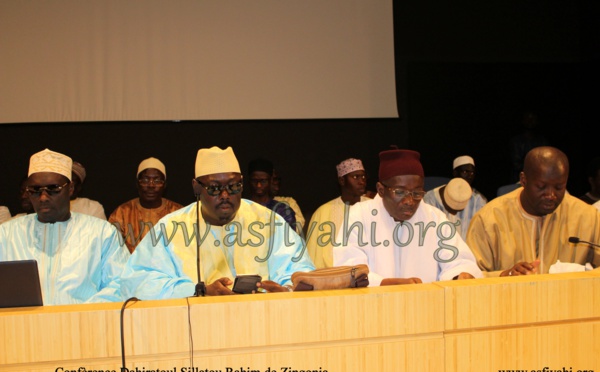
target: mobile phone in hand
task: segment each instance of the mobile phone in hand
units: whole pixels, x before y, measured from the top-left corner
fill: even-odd
[[[240,275],[235,278],[234,285],[232,289],[233,293],[245,294],[249,294],[255,292],[257,292],[258,288],[256,284],[262,280],[262,277],[258,275]]]

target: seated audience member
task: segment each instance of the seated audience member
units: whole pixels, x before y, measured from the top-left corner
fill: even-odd
[[[289,291],[293,272],[314,270],[314,266],[303,248],[303,241],[279,215],[257,203],[241,198],[243,179],[238,162],[230,146],[224,150],[217,147],[198,150],[195,166],[195,179],[191,182],[198,201],[164,217],[157,223],[166,229],[161,235],[148,234],[138,246],[123,272],[122,286],[124,297],[135,296],[142,299],[178,298],[192,296],[195,292],[199,269],[202,281],[207,283],[206,290],[207,295],[229,295],[233,293],[230,288],[236,276],[247,274],[259,274],[263,280],[258,285],[268,292]],[[197,251],[200,255],[200,268],[197,267]]]
[[[520,275],[538,273],[548,273],[550,266],[558,261],[582,264],[590,262],[596,267],[600,262],[600,253],[583,243],[577,244],[569,243],[569,237],[577,237],[583,240],[596,243],[600,242],[600,213],[593,207],[572,196],[566,191],[569,169],[568,159],[563,152],[553,147],[538,147],[530,151],[526,157],[520,181],[523,187],[491,201],[473,217],[467,238],[467,243],[475,255],[478,264],[486,276],[495,276]]]
[[[486,197],[473,187],[476,174],[476,166],[473,158],[465,155],[457,157],[453,162],[453,178],[459,177],[468,182],[472,189],[472,196],[468,207],[473,209],[473,215],[487,203]]]
[[[452,218],[453,222],[460,220],[461,224],[458,228],[461,237],[465,239],[469,228],[469,224],[474,215],[487,203],[487,198],[473,187],[473,183],[475,180],[475,160],[469,156],[465,155],[455,158],[452,167],[452,175],[454,178],[459,177],[468,182],[472,190],[471,197],[464,209],[452,215],[457,218]],[[448,212],[444,205],[440,192],[444,186],[442,186],[435,189],[428,191],[423,200],[427,203],[432,205],[438,208],[444,212]],[[450,218],[448,213],[445,214]]]
[[[162,197],[166,188],[166,169],[163,163],[157,159],[152,157],[142,161],[138,166],[137,177],[137,186],[139,197],[122,204],[113,211],[109,218],[109,222],[113,223],[120,231],[130,252],[133,252],[138,244],[144,237],[162,217],[183,207],[182,205]]]
[[[21,210],[21,212],[17,214],[12,217],[13,219],[19,217],[35,212],[32,204],[29,197],[29,193],[26,190],[27,182],[29,177],[25,177],[21,180],[19,192],[18,196]]]
[[[339,244],[336,240],[338,232],[342,230],[344,217],[349,211],[350,206],[358,202],[370,199],[364,196],[366,189],[366,174],[361,160],[351,158],[343,161],[336,166],[341,195],[319,207],[313,214],[310,222],[307,228],[307,236],[306,236],[308,252],[317,268],[333,267],[333,249],[334,243]]]
[[[0,223],[2,223],[11,219],[11,215],[9,210],[8,208],[4,206],[0,206]]]
[[[452,224],[439,209],[421,202],[424,195],[424,175],[419,152],[395,149],[380,152],[379,181],[376,186],[378,193],[374,199],[355,204],[350,210],[347,226],[338,236],[341,245],[333,248],[334,266],[364,264],[370,267],[369,280],[371,286],[405,284],[437,281],[442,280],[478,278],[482,276],[473,255]]]
[[[70,206],[72,212],[75,212],[90,215],[101,219],[106,220],[106,217],[103,206],[98,202],[87,198],[79,197],[82,191],[84,182],[86,178],[86,171],[82,164],[78,162],[73,162],[72,177],[72,182],[74,186],[74,191],[71,197]]]
[[[466,206],[462,210],[455,213],[456,219],[462,221],[458,229],[461,236],[465,239],[470,221],[475,214],[487,203],[487,199],[480,192],[473,188],[473,184],[475,179],[476,171],[475,163],[472,157],[464,155],[456,158],[453,162],[453,178],[459,177],[465,180],[469,184],[472,189],[472,194]],[[441,191],[443,186],[429,191],[424,198],[425,202],[436,207],[445,212],[448,212],[442,201]],[[450,214],[446,213],[447,217]]]
[[[255,159],[249,163],[248,169],[248,173],[250,180],[250,199],[255,202],[260,204],[274,211],[283,217],[287,223],[295,229],[296,229],[296,224],[295,213],[288,204],[274,200],[271,195],[271,189],[270,184],[273,172],[273,165],[270,161],[263,159]]]
[[[449,221],[455,224],[457,231],[463,239],[465,238],[471,216],[464,213],[472,197],[473,190],[467,181],[459,177],[453,179],[447,184],[429,191],[425,195],[423,201],[439,209],[444,212]],[[464,215],[467,215],[465,218],[466,222],[462,220]]]
[[[592,160],[588,166],[587,171],[588,180],[590,187],[590,191],[580,197],[580,199],[589,204],[593,204],[600,201],[600,156]]]
[[[290,208],[294,211],[295,215],[296,223],[296,231],[299,232],[305,227],[305,219],[299,206],[297,202],[293,197],[285,196],[279,196],[280,189],[282,180],[279,174],[276,169],[273,169],[273,173],[270,185],[270,192],[271,196],[274,200],[288,204]]]
[[[121,300],[119,280],[123,267],[129,256],[127,250],[120,246],[119,232],[109,223],[100,219],[82,214],[70,212],[70,196],[73,191],[73,184],[70,179],[72,175],[72,162],[69,157],[46,149],[31,156],[26,190],[36,213],[13,219],[0,225],[0,261],[28,260],[32,259],[37,260],[44,304],[48,305],[73,304],[91,302],[112,302]]]

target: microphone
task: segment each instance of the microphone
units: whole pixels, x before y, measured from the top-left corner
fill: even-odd
[[[590,245],[595,248],[600,248],[600,244],[590,242],[581,240],[580,241],[579,237],[572,236],[571,238],[570,236],[568,240],[570,244],[571,243],[575,244],[584,243]]]
[[[200,241],[199,237],[200,229],[200,206],[199,202],[200,198],[199,192],[196,196],[197,215],[196,216],[196,229],[195,234],[196,232],[197,250],[197,278],[198,282],[195,287],[195,291],[194,296],[200,296],[204,297],[206,293],[206,288],[205,283],[201,280],[200,259]]]

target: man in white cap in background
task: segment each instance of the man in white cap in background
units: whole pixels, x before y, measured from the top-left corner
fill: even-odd
[[[337,180],[340,187],[341,195],[338,197],[322,205],[313,213],[309,224],[306,229],[307,233],[306,238],[307,250],[317,268],[333,267],[333,247],[338,233],[341,229],[345,214],[349,213],[350,207],[358,202],[369,200],[365,195],[367,183],[366,173],[361,160],[350,158],[343,161],[336,166],[337,174]]]
[[[80,213],[71,213],[69,200],[73,190],[72,177],[72,162],[69,157],[46,149],[31,156],[26,188],[36,213],[17,218],[0,225],[0,261],[37,260],[44,304],[48,305],[73,304],[91,302],[115,302],[121,300],[119,280],[123,267],[129,256],[127,250],[121,246],[118,230],[106,221]]]
[[[243,180],[238,161],[230,147],[224,150],[216,147],[198,150],[195,166],[195,178],[191,182],[198,201],[162,218],[153,231],[145,237],[136,249],[124,270],[122,291],[125,297],[134,296],[143,299],[182,298],[198,293],[195,285],[201,281],[206,283],[206,295],[226,295],[233,294],[231,287],[236,276],[253,274],[260,275],[263,281],[258,284],[263,290],[271,292],[290,290],[291,276],[293,272],[314,270],[314,266],[303,248],[303,241],[282,217],[257,203],[241,198]]]
[[[71,197],[70,206],[70,211],[89,215],[106,220],[106,217],[103,206],[97,201],[82,197],[79,197],[82,191],[85,180],[87,175],[85,167],[80,163],[74,161],[72,167],[72,182],[74,186],[74,191]]]
[[[473,187],[473,183],[475,179],[476,169],[474,159],[470,156],[465,155],[454,158],[453,165],[453,178],[459,177],[463,179],[470,185],[472,192],[470,197],[465,207],[457,213],[455,213],[456,219],[461,221],[461,225],[457,228],[463,239],[466,239],[469,225],[472,218],[487,202],[486,197]],[[441,187],[429,191],[424,198],[425,202],[438,208],[443,211],[448,215],[449,210],[445,207],[440,194]]]
[[[162,217],[183,207],[179,203],[163,198],[166,187],[166,167],[160,160],[153,157],[144,160],[139,164],[137,172],[137,188],[139,197],[122,204],[113,211],[109,218],[109,222],[113,223],[120,231],[130,252],[133,253],[137,245],[144,237]]]
[[[435,188],[427,192],[424,197],[423,201],[439,209],[446,214],[447,219],[456,225],[457,232],[465,239],[471,217],[465,209],[469,204],[471,200],[473,191],[469,183],[462,178],[456,177],[451,180],[448,184]]]

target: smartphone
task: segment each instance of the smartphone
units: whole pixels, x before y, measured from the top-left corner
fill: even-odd
[[[256,284],[262,280],[262,277],[258,275],[240,275],[235,278],[234,285],[232,290],[234,293],[245,294],[249,294],[255,292],[259,289],[257,288]]]

